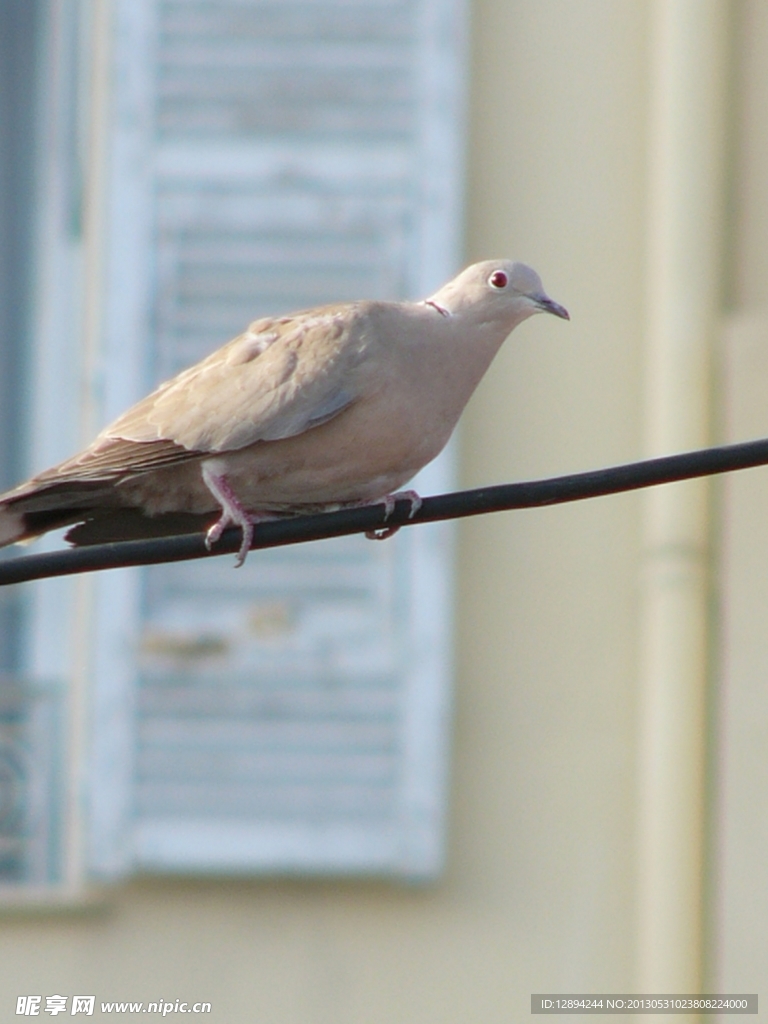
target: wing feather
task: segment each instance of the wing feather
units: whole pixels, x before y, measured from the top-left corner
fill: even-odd
[[[216,453],[239,449],[260,440],[276,440],[296,435],[338,414],[357,397],[350,377],[366,341],[362,303],[344,306],[332,306],[284,318],[255,321],[245,333],[166,384],[110,425],[99,437],[143,442],[168,440],[190,451]]]
[[[33,479],[28,485],[54,484],[66,480],[109,481],[248,446],[258,441],[272,441],[294,436],[330,420],[358,398],[353,372],[366,341],[364,309],[366,302],[347,305],[331,306],[282,318],[268,318],[252,322],[248,330],[194,366],[166,382],[104,429],[89,448]]]

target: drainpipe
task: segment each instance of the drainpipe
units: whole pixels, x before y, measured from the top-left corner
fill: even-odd
[[[697,993],[703,986],[706,829],[707,690],[710,619],[709,581],[710,559],[709,486],[705,480],[652,488],[644,498],[639,770],[638,992]],[[651,103],[649,128],[648,287],[645,406],[647,456],[705,447],[711,440],[711,370],[713,339],[720,315],[724,142],[728,8],[724,0],[653,0],[651,7]]]

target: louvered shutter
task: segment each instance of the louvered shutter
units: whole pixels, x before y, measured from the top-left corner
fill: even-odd
[[[50,678],[31,679],[25,668],[24,587],[8,587],[0,589],[0,905],[45,897],[53,889],[65,884],[66,809],[69,792],[66,764],[66,688]],[[0,7],[0,490],[14,485],[23,473],[26,400],[25,372],[32,335],[33,247],[37,197],[35,191],[37,109],[34,82],[43,27],[43,4],[37,0],[7,5]],[[0,558],[14,558],[13,550],[3,549]]]
[[[426,295],[454,271],[458,262],[463,24],[461,0],[116,0],[109,30],[113,64],[111,125],[105,137],[104,248],[101,346],[89,370],[104,420],[151,385],[201,357],[256,317],[338,299]],[[235,573],[231,558],[107,574],[87,585],[89,622],[88,857],[92,873],[105,876],[124,870],[242,872],[355,872],[427,877],[439,871],[442,851],[450,671],[451,528],[444,525],[407,529],[383,545],[356,537],[255,554]],[[452,482],[449,456],[426,470],[418,485],[424,494],[444,490]],[[36,650],[52,650],[39,614]]]

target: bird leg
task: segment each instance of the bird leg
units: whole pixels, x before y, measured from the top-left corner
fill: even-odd
[[[207,531],[205,539],[206,549],[211,550],[212,545],[218,541],[228,526],[239,526],[242,531],[242,541],[236,560],[236,567],[242,566],[250,549],[253,537],[254,524],[264,517],[252,516],[244,509],[231,487],[224,473],[218,472],[210,464],[202,463],[202,479],[221,507],[222,513],[218,520]]]
[[[225,529],[230,526],[239,526],[242,531],[242,542],[237,556],[236,567],[242,566],[250,549],[253,537],[254,525],[272,517],[248,513],[238,499],[224,474],[214,460],[202,464],[202,477],[205,484],[222,509],[221,517],[206,531],[205,544],[208,551],[220,539]],[[415,490],[407,490],[387,495],[382,498],[350,503],[348,507],[363,507],[384,504],[385,520],[393,514],[397,501],[408,501],[410,506],[408,519],[412,519],[422,506],[422,498]],[[393,536],[400,528],[398,524],[366,531],[365,537],[374,540],[383,540]]]
[[[368,502],[362,502],[361,505],[383,504],[385,508],[385,520],[391,516],[395,508],[397,501],[407,501],[411,504],[408,518],[412,519],[422,506],[422,497],[414,490],[407,490],[388,495],[381,499]],[[366,538],[373,540],[384,540],[390,538],[401,528],[397,525],[383,527],[370,530],[365,533]]]

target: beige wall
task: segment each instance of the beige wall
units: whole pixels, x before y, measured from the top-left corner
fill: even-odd
[[[717,695],[719,742],[716,754],[716,805],[714,902],[715,930],[713,954],[716,982],[722,989],[743,990],[768,976],[768,815],[765,810],[768,773],[768,532],[766,525],[767,476],[764,469],[731,476],[722,483],[721,603],[723,615]],[[738,57],[733,127],[732,186],[733,221],[730,272],[731,309],[726,317],[722,349],[723,376],[722,405],[724,437],[729,441],[768,436],[768,6],[761,0],[744,0],[738,5],[735,38]]]
[[[95,913],[6,918],[0,925],[0,987],[4,1006],[15,992],[95,992],[103,999],[205,998],[214,1004],[212,1019],[231,1022],[504,1022],[527,1019],[532,991],[631,991],[636,977],[636,825],[640,498],[627,495],[575,505],[475,519],[462,524],[458,572],[457,687],[448,870],[442,883],[422,890],[359,882],[145,881],[130,883]],[[566,472],[631,460],[641,455],[649,33],[649,0],[474,0],[466,246],[468,259],[509,254],[538,268],[551,295],[571,309],[571,325],[543,317],[524,325],[502,352],[466,413],[461,440],[463,484],[469,486]]]
[[[530,991],[622,989],[632,985],[634,697],[636,683],[638,500],[632,496],[472,521],[463,527],[455,799],[454,885],[474,889],[489,909],[485,931],[497,1015],[522,1014]],[[646,8],[642,3],[547,3],[476,4],[468,224],[468,257],[510,252],[536,265],[549,291],[572,311],[571,325],[536,320],[510,341],[477,393],[464,423],[465,482],[469,485],[550,475],[632,459],[640,453],[640,347],[642,335]]]

